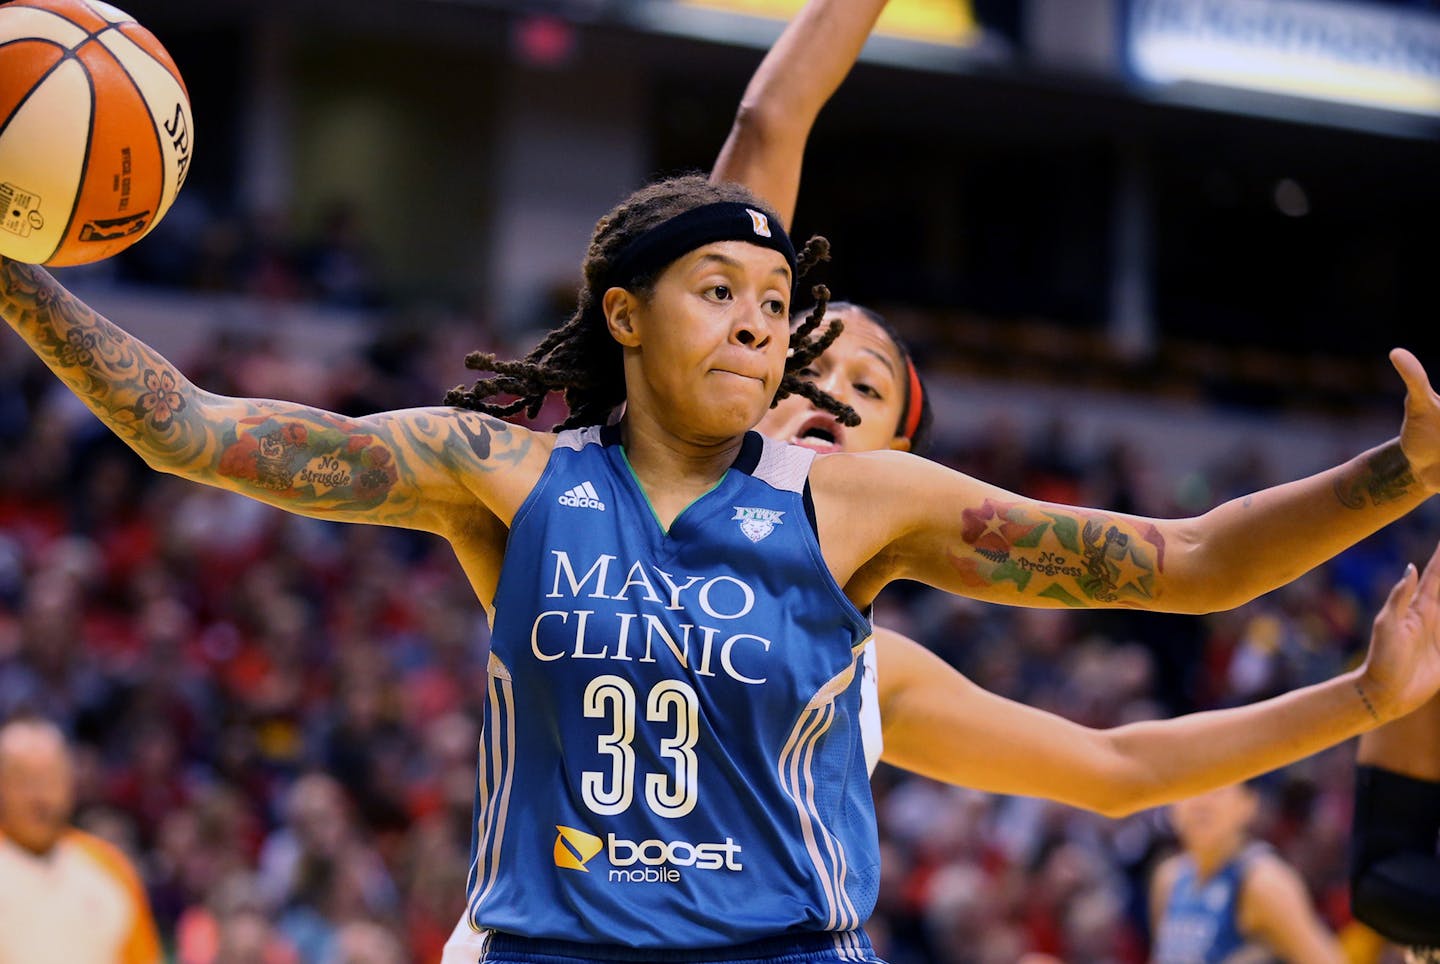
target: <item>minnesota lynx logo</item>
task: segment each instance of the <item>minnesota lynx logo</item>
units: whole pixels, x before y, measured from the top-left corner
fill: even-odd
[[[742,533],[753,543],[757,543],[771,534],[775,526],[782,524],[783,511],[760,508],[737,507],[731,521],[739,520]]]
[[[753,231],[757,236],[768,237],[773,236],[768,225],[768,217],[763,213],[752,209],[746,208],[746,212],[751,216]]]
[[[590,873],[585,865],[603,849],[602,839],[589,833],[565,826],[555,825],[558,832],[553,853],[556,866]]]

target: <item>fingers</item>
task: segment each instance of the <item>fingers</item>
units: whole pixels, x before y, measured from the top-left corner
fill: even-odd
[[[1421,579],[1420,591],[1432,599],[1440,595],[1440,543],[1439,543],[1426,564]],[[1413,569],[1413,562],[1410,567]]]
[[[1404,382],[1408,393],[1413,397],[1418,398],[1433,394],[1433,390],[1424,367],[1412,352],[1406,349],[1397,347],[1391,350],[1389,358],[1393,366]]]
[[[1399,614],[1407,611],[1415,599],[1420,588],[1420,578],[1413,563],[1408,565],[1401,579],[1397,581],[1390,591],[1378,617],[1377,621],[1390,614]],[[1426,570],[1427,576],[1433,567],[1440,573],[1440,566],[1433,566],[1436,557],[1432,555],[1431,564],[1427,564]]]

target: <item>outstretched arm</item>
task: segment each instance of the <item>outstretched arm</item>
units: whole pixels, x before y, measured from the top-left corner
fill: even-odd
[[[944,782],[992,792],[1038,796],[1117,817],[1241,781],[1298,760],[1409,712],[1440,688],[1440,552],[1438,548],[1421,577],[1410,567],[1376,618],[1369,658],[1363,667],[1325,682],[1247,706],[1096,730],[986,692],[918,644],[887,630],[877,630],[879,699],[887,762]]]
[[[169,361],[74,298],[42,269],[0,258],[0,313],[60,379],[153,468],[243,494],[290,511],[323,518],[418,528],[444,533],[463,518],[487,511],[503,519],[513,497],[504,481],[488,484],[525,462],[533,439],[528,431],[476,413],[441,408],[387,413],[352,419],[289,402],[230,398],[203,391],[188,381]]]
[[[1440,486],[1440,401],[1414,355],[1398,348],[1391,355],[1408,388],[1401,436],[1334,468],[1226,503],[1198,517],[1165,521],[1030,500],[902,452],[827,456],[812,474],[823,545],[836,575],[858,603],[866,604],[890,579],[909,578],[977,599],[1030,606],[1106,606],[1197,613],[1229,609],[1289,582],[1417,506]]]
[[[740,183],[773,207],[787,226],[791,224],[796,204],[805,146],[819,112],[851,69],[885,4],[885,0],[811,0],[790,23],[764,59],[746,89],[728,137],[712,170],[711,181]]]

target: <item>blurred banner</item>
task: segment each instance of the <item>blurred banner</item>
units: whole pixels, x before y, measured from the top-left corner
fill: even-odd
[[[1126,31],[1129,69],[1142,80],[1162,84],[1190,81],[1440,117],[1440,15],[1412,8],[1321,0],[1128,0]]]
[[[889,0],[875,30],[876,35],[949,46],[966,46],[978,39],[979,33],[969,0]],[[738,14],[769,19],[788,21],[804,6],[805,0],[677,0],[677,6]]]

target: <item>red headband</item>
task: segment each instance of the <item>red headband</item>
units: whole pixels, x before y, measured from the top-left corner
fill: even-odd
[[[907,355],[906,360],[908,375],[908,387],[906,411],[905,415],[903,437],[913,442],[915,434],[918,429],[923,409],[923,388],[917,371],[913,361]]]

